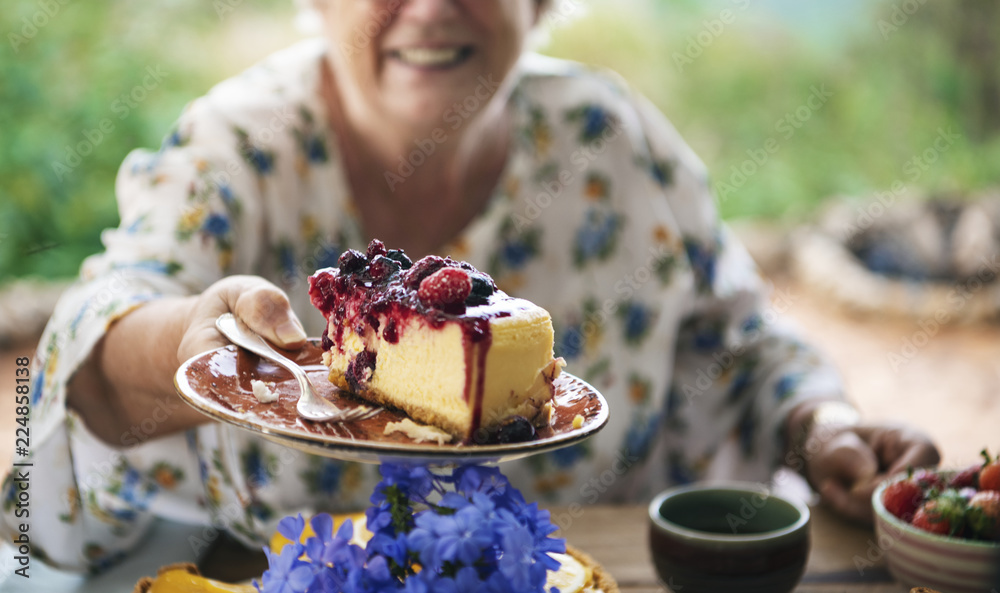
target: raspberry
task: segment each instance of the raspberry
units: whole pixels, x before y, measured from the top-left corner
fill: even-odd
[[[372,260],[368,267],[369,276],[376,282],[382,282],[388,279],[395,273],[400,270],[400,263],[383,255],[377,255]]]
[[[430,255],[419,260],[407,271],[404,284],[408,289],[414,290],[419,287],[424,278],[437,271],[446,264],[445,260],[437,256]]]
[[[368,246],[367,251],[367,255],[368,259],[373,259],[377,256],[380,255],[384,256],[387,255],[387,250],[383,242],[377,239],[373,239]]]
[[[367,262],[365,255],[353,249],[349,249],[340,256],[338,262],[341,273],[346,273],[348,274],[357,272],[363,269]]]
[[[419,299],[426,305],[441,308],[451,305],[460,304],[464,302],[471,292],[472,284],[468,274],[463,270],[456,268],[443,268],[426,277],[419,285],[418,294]]]

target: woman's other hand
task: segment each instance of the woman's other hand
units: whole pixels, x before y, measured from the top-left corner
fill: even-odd
[[[873,519],[871,497],[878,484],[890,476],[903,471],[908,467],[935,466],[940,462],[940,454],[929,436],[915,428],[898,425],[857,424],[859,425],[829,429],[821,425],[814,425],[805,443],[805,476],[820,494],[823,501],[845,517],[864,523],[871,523]]]

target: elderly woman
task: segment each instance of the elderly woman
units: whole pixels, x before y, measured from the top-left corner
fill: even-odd
[[[801,470],[828,503],[849,517],[866,518],[873,484],[884,473],[939,460],[934,446],[918,431],[858,424],[831,367],[776,322],[754,264],[718,221],[702,165],[658,110],[613,76],[524,52],[525,40],[543,9],[535,0],[327,0],[319,4],[326,36],[283,50],[189,105],[157,154],[134,152],[123,165],[116,186],[122,226],[103,235],[106,251],[85,262],[79,282],[64,296],[41,341],[32,388],[32,547],[55,565],[77,569],[100,567],[132,547],[155,516],[221,526],[249,544],[267,537],[280,517],[297,511],[356,509],[365,505],[378,469],[312,457],[213,422],[181,403],[173,388],[173,373],[188,358],[225,343],[212,325],[219,314],[232,310],[274,343],[295,349],[323,329],[323,320],[308,302],[306,276],[377,237],[416,258],[433,252],[466,260],[494,276],[501,288],[548,308],[557,330],[557,355],[604,393],[614,409],[609,427],[584,445],[503,467],[528,496],[559,502],[637,501],[672,483],[723,475],[766,481],[780,462]],[[18,523],[9,503],[3,521]]]

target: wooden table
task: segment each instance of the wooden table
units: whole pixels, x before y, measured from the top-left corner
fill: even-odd
[[[884,558],[880,557],[872,528],[859,527],[845,523],[823,508],[812,508],[812,547],[805,576],[796,591],[802,593],[906,593],[909,589],[894,582],[885,567]],[[647,509],[644,505],[619,507],[597,506],[583,508],[574,519],[565,509],[552,509],[554,520],[565,526],[561,534],[568,542],[592,555],[616,578],[623,593],[646,593],[665,590],[658,582],[650,557],[647,542]]]
[[[657,581],[647,545],[647,506],[593,506],[580,509],[574,514],[563,508],[551,508],[553,521],[564,527],[559,535],[597,560],[616,578],[623,593],[645,593],[666,591]],[[812,508],[812,547],[805,577],[796,591],[802,593],[906,593],[908,589],[892,580],[879,553],[872,528],[858,527],[845,523],[823,508]],[[234,544],[224,544],[216,547],[203,558],[200,567],[204,575],[233,582],[260,575],[266,567],[262,554],[253,554]]]

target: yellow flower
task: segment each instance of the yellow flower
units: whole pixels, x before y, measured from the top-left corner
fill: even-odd
[[[220,250],[219,255],[219,265],[222,270],[228,270],[232,263],[233,257],[233,252],[231,248],[228,248]]]
[[[221,500],[221,494],[218,485],[218,479],[216,475],[211,475],[208,482],[207,491],[210,505],[214,506],[218,506]]]
[[[206,171],[208,169],[208,165],[206,161],[202,159],[198,159],[195,163],[195,164],[197,171],[202,172]]]
[[[550,132],[547,126],[543,124],[536,124],[533,128],[533,133],[536,149],[541,156],[545,156],[548,152],[552,144]]]
[[[182,232],[192,232],[200,227],[207,211],[202,203],[194,206],[188,206],[183,210],[179,224],[179,230]]]
[[[501,279],[497,280],[498,287],[504,292],[510,294],[514,293],[524,285],[525,281],[523,274],[514,272],[504,275]]]
[[[342,484],[347,491],[353,491],[358,489],[362,482],[362,476],[360,466],[359,464],[350,464],[345,467]]]
[[[604,181],[595,177],[591,177],[588,181],[586,186],[585,193],[590,199],[600,199],[606,195],[606,187]]]
[[[163,488],[169,490],[173,489],[177,483],[175,474],[172,470],[165,466],[162,466],[157,469],[155,476],[155,481]]]
[[[629,387],[629,396],[631,401],[637,404],[641,403],[645,400],[646,392],[646,386],[643,382],[636,380],[631,380]]]
[[[311,215],[307,214],[302,216],[300,222],[300,230],[303,237],[310,238],[314,237],[316,235],[318,227],[316,223],[315,218]]]
[[[510,177],[506,183],[505,192],[507,199],[514,199],[518,195],[520,188],[520,179],[516,177]]]
[[[653,236],[655,241],[662,244],[670,242],[671,235],[669,230],[665,226],[661,224],[654,227],[653,232]]]
[[[545,494],[553,492],[570,484],[571,480],[569,475],[565,472],[559,472],[548,478],[538,478],[536,481],[536,488],[539,493]]]

